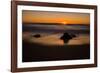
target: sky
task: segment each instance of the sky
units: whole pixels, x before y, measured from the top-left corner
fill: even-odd
[[[90,23],[90,14],[88,13],[82,13],[68,12],[60,12],[46,11],[34,11],[30,10],[32,11],[28,10],[23,10],[22,15],[22,22],[25,23],[54,23],[69,24],[84,24],[89,25]]]

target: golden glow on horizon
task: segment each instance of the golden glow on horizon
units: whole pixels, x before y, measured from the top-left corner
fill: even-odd
[[[34,11],[24,10],[22,15],[22,19],[23,23],[60,23],[65,25],[66,24],[90,24],[90,14],[88,13],[79,13],[65,12],[54,12],[40,11]]]
[[[64,25],[68,23],[65,21],[63,21],[62,24],[64,24]]]

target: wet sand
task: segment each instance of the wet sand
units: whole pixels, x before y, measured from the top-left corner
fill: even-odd
[[[28,42],[40,44],[45,45],[50,45],[48,46],[52,45],[50,46],[54,45],[58,46],[56,45],[78,45],[89,44],[90,43],[90,39],[89,35],[78,35],[75,37],[71,39],[70,39],[68,43],[64,43],[64,41],[60,39],[59,35],[61,35],[61,33],[52,34],[44,36],[42,36],[38,38],[37,38],[30,36],[32,34],[27,33],[26,35],[26,32],[23,36],[23,39],[28,41]]]

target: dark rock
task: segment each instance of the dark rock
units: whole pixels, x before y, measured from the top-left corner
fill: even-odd
[[[62,35],[60,39],[64,41],[64,43],[68,43],[70,39],[74,38],[75,37],[77,36],[73,34],[71,34],[71,35],[66,32],[63,34],[63,37]]]
[[[32,36],[37,38],[41,37],[40,34],[37,34]]]

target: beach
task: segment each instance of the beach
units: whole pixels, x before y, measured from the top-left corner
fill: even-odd
[[[27,25],[24,25],[23,28],[22,45],[23,43],[22,47],[22,51],[23,49],[22,54],[23,56],[22,61],[25,62],[32,62],[37,61],[35,62],[42,61],[53,61],[58,60],[56,61],[61,60],[74,60],[89,59],[90,57],[90,39],[89,26],[85,25],[78,25],[72,24],[74,25],[69,25],[63,26],[55,24],[56,25],[50,24],[31,24]],[[63,37],[63,39],[60,38]],[[67,43],[66,41],[67,39]]]
[[[90,48],[89,35],[80,35],[70,40],[69,41],[68,43],[64,43],[63,40],[59,39],[59,37],[60,33],[56,34],[54,34],[46,36],[42,35],[44,36],[39,38],[31,37],[29,36],[30,34],[26,36],[27,38],[23,40],[23,62],[43,61],[48,61],[63,60],[70,60],[89,59],[90,57]],[[25,38],[25,34],[24,37],[22,38]]]

